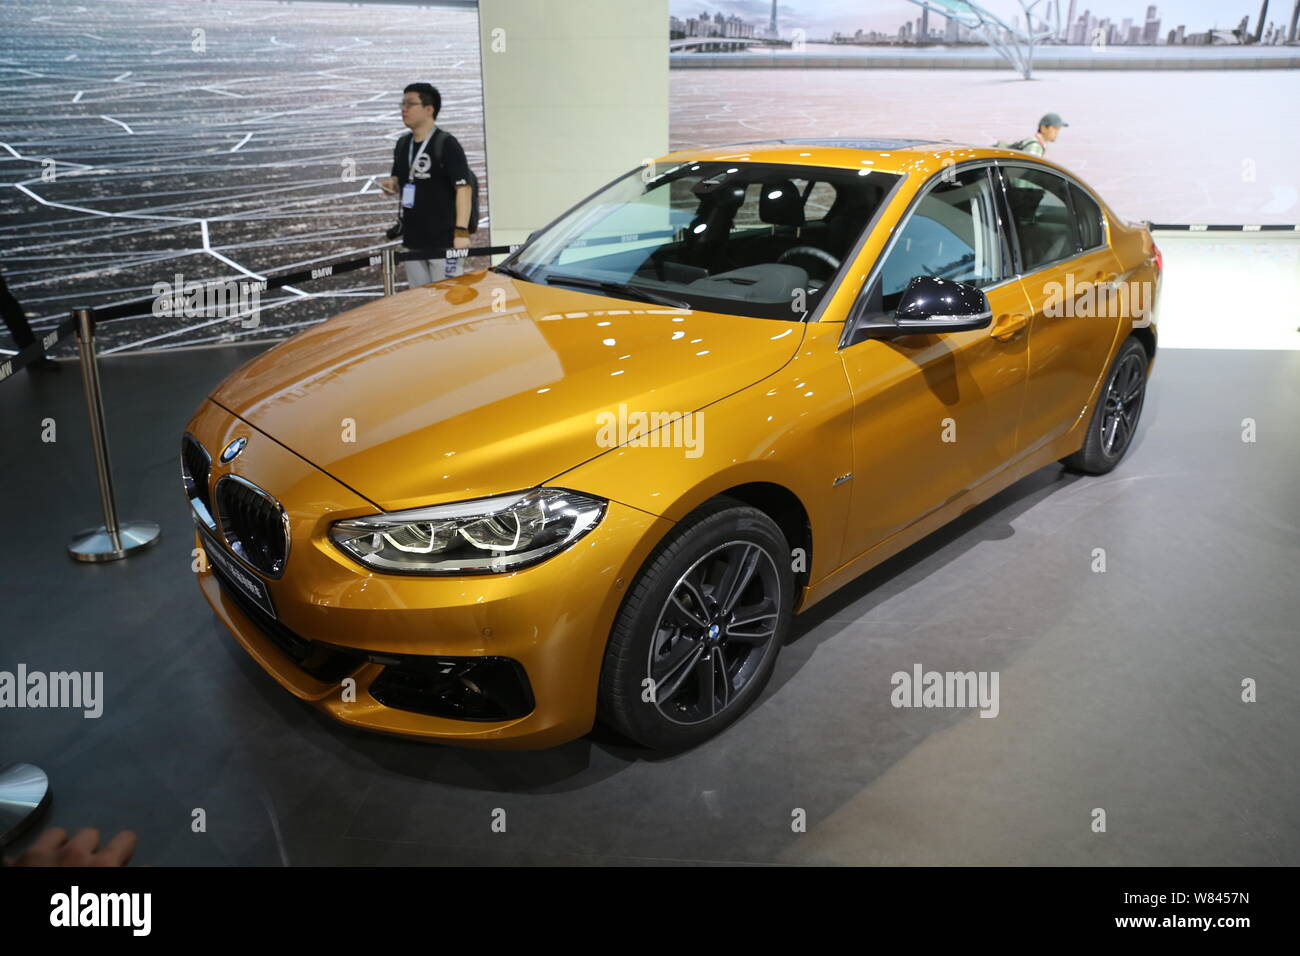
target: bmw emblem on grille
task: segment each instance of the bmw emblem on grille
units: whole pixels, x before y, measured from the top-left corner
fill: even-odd
[[[247,443],[247,437],[240,437],[233,440],[224,448],[219,457],[220,462],[224,464],[229,462],[238,456],[244,449]]]

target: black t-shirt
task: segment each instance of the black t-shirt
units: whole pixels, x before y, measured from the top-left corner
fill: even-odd
[[[412,249],[443,249],[452,247],[455,224],[455,186],[468,185],[469,169],[463,148],[455,137],[448,133],[435,130],[431,135],[444,137],[440,164],[434,154],[437,143],[431,141],[417,161],[414,176],[409,171],[410,157],[419,153],[421,142],[411,144],[412,134],[403,135],[396,143],[391,174],[399,180],[399,200],[401,189],[409,181],[415,184],[415,206],[404,210],[403,244]]]

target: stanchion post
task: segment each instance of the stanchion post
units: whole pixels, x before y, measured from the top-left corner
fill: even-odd
[[[383,295],[388,296],[394,295],[394,280],[396,260],[394,248],[390,246],[383,248],[381,256],[381,263],[383,287]]]
[[[79,532],[67,547],[72,558],[85,562],[101,562],[119,559],[156,543],[161,530],[155,522],[137,521],[120,524],[117,515],[99,376],[93,334],[93,314],[90,308],[77,308],[72,313],[77,325],[78,345],[84,394],[87,406],[104,526]]]
[[[17,840],[34,825],[49,808],[51,801],[51,794],[48,777],[43,770],[31,764],[15,763],[0,766],[0,848],[6,847]]]

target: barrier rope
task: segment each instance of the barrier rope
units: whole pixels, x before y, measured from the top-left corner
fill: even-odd
[[[212,280],[198,284],[199,292],[214,286],[223,286],[232,281],[250,281],[252,287],[260,292],[282,288],[287,285],[300,285],[333,276],[380,265],[383,259],[383,250],[362,256],[345,258],[304,269],[268,276],[261,280],[242,280],[230,279]],[[11,377],[33,361],[43,358],[54,345],[76,332],[78,323],[74,314],[24,348],[0,362],[0,382]],[[404,250],[393,255],[395,261],[442,259],[459,259],[513,253],[520,245],[513,245],[472,247],[464,249]],[[99,322],[137,316],[151,313],[158,297],[150,296],[91,310],[92,327]]]

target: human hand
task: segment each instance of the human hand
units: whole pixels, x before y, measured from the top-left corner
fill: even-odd
[[[468,249],[470,246],[470,239],[465,236],[455,236],[453,242],[453,248],[460,249]]]
[[[396,195],[398,187],[398,181],[396,177],[391,176],[377,179],[376,183],[384,194],[389,196]]]
[[[70,840],[65,829],[54,827],[44,831],[19,858],[5,857],[4,862],[6,866],[111,867],[126,866],[130,861],[138,844],[137,836],[131,831],[123,831],[114,836],[101,850],[99,830],[92,828],[82,828]]]

